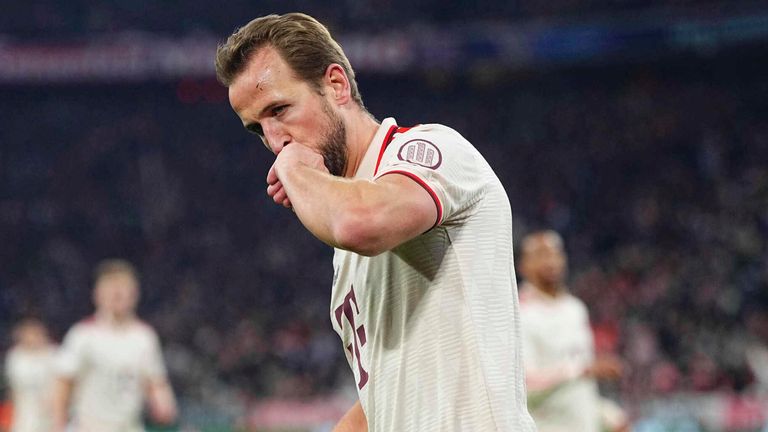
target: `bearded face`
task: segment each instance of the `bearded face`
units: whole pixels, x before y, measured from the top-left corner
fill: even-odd
[[[324,159],[324,163],[331,175],[338,176],[343,176],[348,160],[346,138],[346,128],[341,116],[334,112],[326,101],[324,101],[323,110],[327,118],[327,124],[322,136],[319,149]]]

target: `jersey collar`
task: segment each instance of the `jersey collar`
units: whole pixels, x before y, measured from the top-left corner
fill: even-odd
[[[357,179],[372,179],[384,150],[391,139],[392,133],[392,128],[397,129],[397,124],[395,119],[390,117],[383,120],[373,138],[354,176]]]

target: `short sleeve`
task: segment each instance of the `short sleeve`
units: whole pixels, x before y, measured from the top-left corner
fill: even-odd
[[[474,147],[459,134],[451,129],[440,125],[423,125],[396,136],[383,152],[374,176],[374,180],[390,174],[400,174],[411,178],[424,188],[435,202],[438,214],[435,226],[460,219],[471,207],[481,199],[483,190],[488,182],[490,169]]]
[[[13,370],[14,354],[15,352],[13,348],[11,348],[6,355],[3,364],[3,377],[6,381],[8,383],[12,385],[13,378]]]
[[[87,336],[80,325],[77,325],[68,331],[58,352],[55,359],[55,369],[56,375],[71,378],[75,376],[80,372],[85,361],[86,352]]]
[[[146,361],[143,365],[142,372],[146,379],[153,380],[166,378],[167,373],[163,359],[162,352],[158,336],[154,331],[148,328],[147,336],[148,350]]]

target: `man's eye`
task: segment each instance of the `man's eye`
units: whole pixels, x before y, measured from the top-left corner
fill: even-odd
[[[259,125],[254,125],[248,125],[247,130],[251,133],[255,134],[263,138],[264,137],[263,128]]]
[[[274,115],[278,115],[284,111],[287,107],[287,105],[283,105],[273,108],[272,113]]]

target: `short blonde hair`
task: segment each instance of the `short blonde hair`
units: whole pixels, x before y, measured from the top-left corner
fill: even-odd
[[[228,87],[243,70],[252,54],[264,46],[272,46],[292,69],[298,77],[319,89],[321,80],[330,64],[339,64],[344,70],[350,83],[351,97],[360,107],[364,107],[352,67],[341,46],[334,40],[326,27],[311,16],[300,13],[289,13],[282,15],[273,14],[257,18],[235,31],[224,44],[218,46],[215,61],[217,79],[224,85]]]
[[[93,273],[94,283],[98,283],[103,277],[115,274],[125,274],[130,276],[138,282],[139,276],[137,270],[131,263],[123,259],[106,259],[99,262],[95,268]]]

